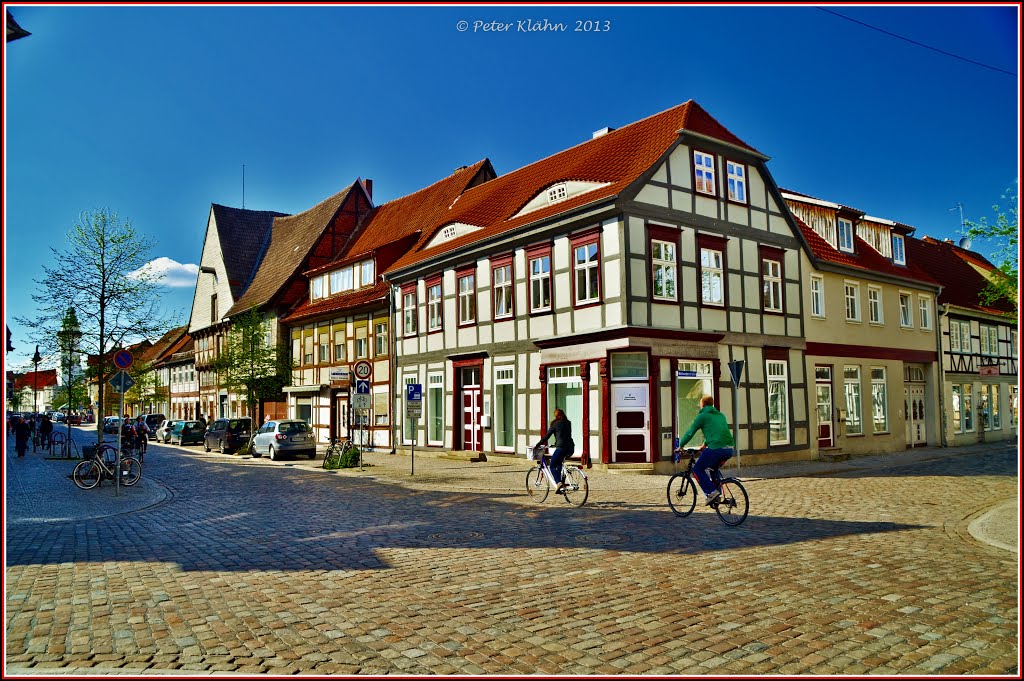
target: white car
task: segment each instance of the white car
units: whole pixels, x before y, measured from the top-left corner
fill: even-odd
[[[253,456],[259,457],[266,453],[271,460],[277,460],[288,454],[295,454],[304,453],[312,460],[316,455],[316,446],[315,437],[307,422],[303,420],[286,419],[269,421],[258,430],[253,442]]]
[[[155,432],[155,438],[157,442],[167,444],[170,440],[171,431],[178,420],[163,420]]]

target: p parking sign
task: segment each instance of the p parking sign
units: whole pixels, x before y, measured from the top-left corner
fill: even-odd
[[[406,384],[406,418],[419,419],[422,413],[422,384],[414,383],[412,384]]]

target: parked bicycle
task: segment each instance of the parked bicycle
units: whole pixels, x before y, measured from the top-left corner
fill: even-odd
[[[716,469],[711,472],[711,479],[721,494],[709,504],[726,525],[736,526],[742,523],[748,515],[749,503],[747,492],[739,480],[734,477],[723,478],[720,470]],[[688,453],[689,459],[686,470],[674,474],[669,480],[667,487],[668,504],[675,515],[685,518],[695,510],[698,486],[694,474],[694,466],[699,449],[687,448],[683,452]],[[679,463],[682,453],[674,453],[673,458],[674,463]]]
[[[97,486],[104,480],[113,480],[118,466],[117,461],[117,448],[105,444],[98,448],[92,458],[84,460],[75,466],[71,478],[80,489],[91,489]],[[132,456],[121,457],[120,468],[120,484],[131,486],[137,483],[141,477],[142,471],[142,464]]]
[[[551,490],[557,485],[550,467],[550,458],[547,454],[549,447],[543,444],[530,448],[527,452],[528,458],[537,461],[537,467],[527,471],[526,484],[527,492],[532,499],[539,503],[545,501]],[[564,461],[562,469],[564,488],[562,492],[567,503],[579,507],[583,506],[588,497],[589,491],[588,479],[584,471],[578,466]]]
[[[350,439],[340,440],[332,438],[327,450],[321,467],[328,470],[338,469],[344,467],[345,461],[345,454],[356,446]]]

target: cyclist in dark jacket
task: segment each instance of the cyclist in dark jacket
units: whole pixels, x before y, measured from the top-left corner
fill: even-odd
[[[550,466],[553,476],[557,483],[556,493],[562,493],[564,486],[562,475],[562,465],[565,459],[569,458],[574,452],[574,442],[571,436],[571,422],[567,419],[563,410],[556,408],[554,412],[554,418],[547,432],[542,438],[541,443],[547,442],[553,435],[555,439],[554,447],[551,451],[551,461]]]

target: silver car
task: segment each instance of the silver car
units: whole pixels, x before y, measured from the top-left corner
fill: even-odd
[[[316,448],[315,437],[306,421],[300,420],[287,419],[285,420],[273,420],[266,423],[257,431],[253,444],[253,456],[259,457],[266,453],[271,460],[279,460],[285,455],[306,454],[312,460],[316,455]]]
[[[171,419],[167,420],[164,420],[155,432],[155,437],[158,442],[166,444],[170,442],[170,436],[173,426],[180,420]]]

